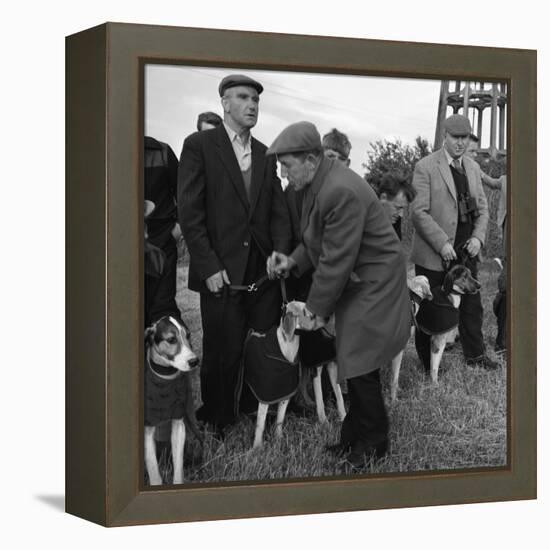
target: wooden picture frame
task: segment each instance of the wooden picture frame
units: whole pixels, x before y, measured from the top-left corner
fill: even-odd
[[[536,51],[444,45],[108,23],[66,38],[67,253],[66,406],[66,511],[105,526],[188,521],[526,499],[536,497]],[[142,294],[143,247],[142,122],[143,65],[147,59],[174,64],[309,71],[323,73],[447,79],[503,81],[508,83],[509,251],[509,337],[508,370],[508,466],[486,470],[433,472],[316,480],[239,483],[143,490],[139,478],[143,479],[139,365],[143,365]]]

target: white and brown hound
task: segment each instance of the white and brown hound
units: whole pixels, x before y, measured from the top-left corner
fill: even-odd
[[[460,305],[462,294],[474,294],[480,291],[480,284],[472,275],[470,270],[460,263],[451,268],[445,276],[443,285],[432,289],[431,298],[427,300],[426,297],[421,301],[414,312],[415,323],[417,330],[421,330],[431,336],[430,361],[430,373],[432,384],[437,386],[439,368],[449,333],[458,325],[459,313],[458,309]],[[392,361],[391,400],[395,402],[397,391],[399,371],[403,353],[401,351]],[[426,280],[421,284],[429,287]]]
[[[434,298],[429,305],[422,304],[416,316],[417,327],[431,336],[430,357],[430,375],[433,386],[438,384],[438,374],[442,356],[448,339],[448,333],[458,325],[460,304],[462,296],[466,294],[476,294],[480,291],[481,285],[472,275],[471,270],[460,263],[451,268],[446,274],[442,286],[432,289]],[[445,310],[452,312],[442,324],[438,318],[438,313]]]
[[[313,371],[313,385],[316,410],[319,422],[323,424],[327,422],[322,385],[322,370],[326,368],[330,383],[335,396],[337,413],[340,421],[344,420],[346,413],[341,387],[337,380],[337,365],[335,361],[336,353],[334,338],[324,327],[311,332],[312,320],[305,313],[305,302],[294,301],[300,312],[298,319],[297,329],[302,329],[300,344],[300,363],[302,370],[301,388],[304,400],[309,401],[306,388],[307,381],[310,377],[306,374]]]
[[[291,302],[286,305],[279,325],[264,333],[250,331],[245,342],[243,357],[244,379],[259,402],[258,407],[253,449],[261,447],[268,409],[270,404],[278,404],[275,436],[279,438],[282,434],[282,426],[289,401],[298,388],[299,380],[299,368],[298,353],[300,341],[300,336],[296,334],[297,322],[301,310],[296,302]]]
[[[411,328],[411,336],[413,336],[415,331],[415,326],[414,319],[423,300],[432,300],[432,295],[427,277],[420,275],[407,281],[411,299],[411,310],[413,321]],[[398,381],[404,350],[403,350],[394,357],[391,363],[391,371],[392,371],[390,387],[390,397],[392,402],[396,401],[398,386]]]
[[[202,444],[202,438],[197,427],[194,411],[190,381],[187,374],[198,366],[199,360],[191,348],[189,330],[172,316],[164,316],[145,331],[145,372],[144,376],[145,388],[145,436],[144,440],[145,462],[150,484],[161,485],[162,481],[156,454],[155,429],[162,422],[171,420],[171,441],[173,468],[173,484],[183,484],[183,468],[184,448],[187,424]]]

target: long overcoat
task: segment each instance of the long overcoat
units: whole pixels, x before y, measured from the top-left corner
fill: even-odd
[[[301,218],[302,241],[290,256],[297,262],[296,270],[299,274],[314,266],[312,285],[307,300],[308,309],[318,315],[325,317],[335,314],[337,362],[339,381],[371,372],[382,367],[404,348],[410,334],[410,304],[406,278],[406,264],[400,243],[374,191],[359,175],[335,161],[323,159],[311,183],[306,189]]]

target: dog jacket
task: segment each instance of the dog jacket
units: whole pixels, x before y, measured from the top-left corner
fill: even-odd
[[[425,333],[431,335],[435,335],[442,334],[456,327],[459,321],[459,311],[452,303],[447,295],[443,291],[441,286],[432,289],[433,298],[431,301],[423,300],[416,315],[416,323],[419,329]]]
[[[291,363],[282,355],[277,338],[277,327],[273,327],[265,333],[260,334],[250,331],[245,341],[243,357],[244,379],[257,399],[261,402],[271,404],[292,397],[298,388],[299,380],[299,368],[298,361]]]
[[[299,357],[301,366],[307,368],[316,368],[335,360],[336,358],[335,337],[323,328],[313,331],[299,331],[300,337]]]
[[[144,405],[145,421],[145,426],[155,426],[163,421],[180,418],[183,418],[184,414],[185,377],[182,372],[179,372],[177,377],[170,380],[166,380],[154,374],[146,357],[145,364],[145,401]],[[173,373],[176,369],[155,365],[156,369],[167,374]]]

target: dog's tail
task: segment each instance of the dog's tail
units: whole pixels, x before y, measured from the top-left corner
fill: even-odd
[[[185,373],[182,386],[183,391],[184,413],[184,421],[185,423],[199,442],[201,447],[203,447],[204,441],[204,437],[199,428],[198,425],[195,413],[191,376]]]

